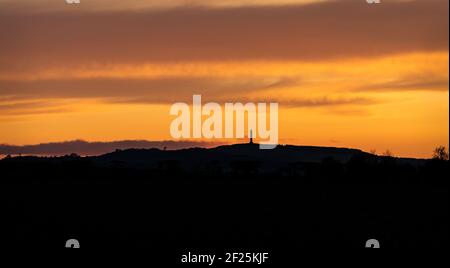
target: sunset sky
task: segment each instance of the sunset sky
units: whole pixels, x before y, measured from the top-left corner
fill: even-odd
[[[0,0],[0,144],[20,145],[81,139],[89,141],[109,141],[130,139],[171,140],[169,128],[173,116],[168,113],[172,103],[183,101],[191,104],[193,94],[201,94],[204,101],[227,102],[279,102],[279,143],[359,148],[366,151],[375,150],[380,153],[388,149],[396,156],[430,157],[434,148],[440,145],[448,146],[449,132],[449,0],[381,0],[381,4],[367,4],[365,0],[318,1],[304,0],[193,0],[189,1],[151,0],[83,0],[77,5],[66,4],[64,0]]]

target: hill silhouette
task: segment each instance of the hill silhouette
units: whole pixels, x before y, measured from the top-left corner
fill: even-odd
[[[303,162],[308,163],[320,163],[325,160],[330,160],[345,164],[352,159],[363,158],[380,161],[384,158],[364,152],[358,149],[354,149],[330,147],[306,146],[280,145],[271,150],[260,150],[258,144],[253,144],[245,143],[241,144],[226,145],[210,148],[189,148],[177,150],[137,149],[117,150],[114,152],[91,158],[94,163],[101,165],[115,165],[120,163],[122,167],[143,168],[156,168],[161,162],[170,161],[185,171],[189,172],[207,169],[210,164],[222,167],[224,171],[231,171],[233,163],[240,162],[242,163],[247,162],[258,163],[258,171],[261,173],[279,172],[293,166],[292,164]],[[410,165],[415,167],[423,165],[428,161],[423,159],[401,158],[395,158],[396,162]]]

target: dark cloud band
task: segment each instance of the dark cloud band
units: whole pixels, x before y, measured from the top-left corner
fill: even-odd
[[[205,60],[325,60],[332,58],[365,57],[421,51],[448,51],[448,1],[427,0],[423,1],[386,1],[379,5],[368,5],[363,1],[335,1],[295,6],[247,7],[224,9],[212,9],[187,7],[167,10],[148,10],[140,12],[73,12],[25,14],[0,11],[0,69],[33,69],[95,62],[116,63],[170,62]]]

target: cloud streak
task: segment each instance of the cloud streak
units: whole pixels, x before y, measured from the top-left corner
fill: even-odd
[[[176,78],[175,77],[162,79],[85,79],[63,80],[16,81],[0,81],[0,96],[13,96],[17,99],[54,98],[97,98],[115,100],[130,100],[130,102],[135,102],[132,100],[144,100],[149,103],[173,103],[176,95],[176,100],[180,101],[192,98],[193,94],[203,94],[213,98],[225,98],[226,96],[235,95],[244,92],[248,93],[252,91],[256,91],[294,84],[290,79],[278,79],[280,78],[268,79],[268,77],[223,79],[219,78]]]
[[[437,78],[429,77],[407,77],[405,78],[399,79],[387,82],[381,83],[370,84],[359,89],[356,91],[371,91],[376,92],[409,91],[448,91],[449,87],[449,82],[448,78],[435,77]]]
[[[26,155],[37,155],[56,156],[65,155],[73,153],[84,156],[89,155],[98,155],[112,152],[118,149],[128,149],[132,148],[139,149],[149,149],[154,148],[171,150],[196,147],[209,148],[225,144],[228,143],[196,141],[157,141],[135,140],[129,140],[105,142],[91,142],[80,140],[76,140],[74,141],[58,142],[19,146],[13,145],[0,144],[0,155],[17,155],[21,154]]]
[[[176,102],[192,103],[192,94],[203,94],[203,102],[215,102],[219,103],[232,102],[278,102],[284,107],[294,108],[305,107],[318,107],[356,105],[361,106],[370,105],[376,102],[372,99],[363,97],[321,96],[292,96],[288,98],[265,93],[266,91],[277,90],[291,86],[296,87],[301,86],[301,82],[289,78],[281,79],[270,79],[262,78],[238,79],[220,79],[208,78],[190,79],[186,78],[154,79],[94,79],[22,81],[0,81],[0,95],[9,96],[8,101],[0,104],[2,115],[30,114],[37,113],[44,108],[62,108],[66,104],[74,104],[83,100],[96,99],[106,103],[118,104],[122,103],[143,104],[173,104],[176,96]]]

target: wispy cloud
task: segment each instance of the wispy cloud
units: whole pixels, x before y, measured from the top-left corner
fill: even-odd
[[[21,81],[0,81],[0,95],[13,96],[18,99],[65,98],[101,98],[107,101],[111,101],[159,103],[173,103],[175,95],[177,101],[190,100],[193,94],[204,94],[211,98],[221,98],[242,95],[249,92],[285,86],[292,82],[288,79],[284,80],[278,78],[272,79],[265,77],[240,77],[231,79],[213,78],[174,78],[154,79],[91,79],[57,80]]]
[[[325,96],[318,98],[294,99],[286,101],[286,100],[280,101],[284,106],[291,107],[317,107],[338,106],[363,106],[375,104],[380,102],[372,98],[362,97],[332,98]]]
[[[424,77],[409,77],[386,82],[381,83],[369,84],[356,90],[361,91],[372,91],[376,92],[397,91],[415,91],[419,90],[424,91],[448,91],[449,87],[449,82],[448,78],[440,77],[436,78]]]
[[[62,105],[59,101],[39,100],[16,100],[12,102],[4,103],[0,102],[0,112],[2,117],[9,116],[17,116],[31,114],[38,114],[59,113],[63,113],[71,110],[67,107]]]

